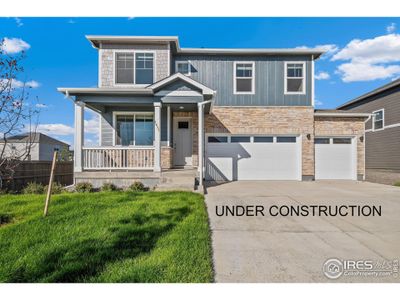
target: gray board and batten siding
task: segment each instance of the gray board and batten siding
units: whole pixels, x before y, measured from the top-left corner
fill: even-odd
[[[219,106],[308,106],[312,105],[311,94],[312,96],[312,61],[311,56],[250,56],[216,55],[176,55],[172,64],[173,72],[175,72],[175,61],[190,61],[191,65],[191,78],[199,82],[216,91],[216,96],[214,100],[214,105]],[[255,61],[255,93],[251,95],[247,94],[234,94],[233,85],[234,61]],[[285,61],[306,62],[306,85],[305,94],[291,95],[285,95],[284,91]]]

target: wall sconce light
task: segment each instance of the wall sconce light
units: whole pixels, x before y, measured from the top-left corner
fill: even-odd
[[[360,138],[360,142],[364,142],[364,136],[360,136],[359,140]]]
[[[311,138],[311,134],[307,134],[306,136],[309,141]]]

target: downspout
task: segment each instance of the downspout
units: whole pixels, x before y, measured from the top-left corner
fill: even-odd
[[[204,105],[209,104],[207,103],[212,103],[213,99],[205,101],[198,103],[198,144],[199,148],[198,155],[198,160],[199,182],[199,187],[203,187],[204,173],[204,139],[205,141],[204,134]],[[214,93],[213,98],[215,94],[216,93]]]
[[[365,133],[366,127],[366,123],[371,119],[372,115],[371,113],[366,120],[364,122],[364,126],[363,139],[364,155],[364,168],[363,181],[367,180],[366,179],[366,137]]]

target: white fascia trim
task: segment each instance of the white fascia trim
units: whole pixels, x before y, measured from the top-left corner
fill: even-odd
[[[306,76],[307,78],[306,62],[304,61],[285,61],[284,64],[284,94],[287,95],[305,95],[306,93]],[[288,92],[287,89],[287,65],[289,64],[302,64],[303,66],[303,74],[302,78],[303,80],[303,84],[302,91],[300,92]],[[300,77],[291,77],[291,79],[300,79]]]
[[[313,107],[315,107],[315,71],[314,67],[315,62],[314,59],[314,55],[312,55],[311,66],[311,102]]]
[[[372,114],[366,113],[331,113],[318,112],[314,113],[314,116],[325,117],[364,117],[366,118],[370,116]]]
[[[233,70],[233,94],[236,95],[254,95],[255,93],[255,61],[234,61]],[[252,82],[252,91],[250,92],[237,92],[236,79],[237,79],[236,74],[236,65],[239,64],[251,64],[252,66],[252,78],[251,76]]]
[[[154,90],[178,78],[189,83],[190,84],[202,90],[203,94],[208,94],[212,95],[214,92],[213,90],[198,82],[180,73],[175,73],[175,74],[160,81],[147,87],[148,88]]]
[[[173,91],[161,90],[154,95],[157,96],[193,96],[202,96],[202,94],[196,91]]]

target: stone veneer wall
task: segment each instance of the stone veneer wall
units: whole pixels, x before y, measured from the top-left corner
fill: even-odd
[[[172,118],[179,117],[190,117],[192,120],[192,162],[193,166],[198,166],[198,112],[197,111],[193,112],[173,112]]]
[[[101,49],[99,50],[100,60],[100,76],[98,85],[101,87],[113,87],[114,85],[114,50],[144,50],[155,51],[155,82],[169,76],[169,68],[170,58],[169,53],[170,53],[168,45],[130,45],[108,44],[103,44]]]
[[[314,142],[313,138],[314,126],[314,109],[311,107],[214,107],[210,115],[206,115],[205,119],[206,133],[220,133],[243,134],[302,134],[302,175],[306,177],[314,177]],[[306,138],[309,133],[310,139]]]
[[[364,148],[364,143],[359,139],[364,136],[364,118],[356,118],[324,117],[315,117],[315,136],[356,136],[357,146],[357,172],[360,178],[365,174],[364,155],[365,155]]]
[[[166,146],[162,146],[161,149],[161,168],[164,169],[169,169],[173,167],[173,148]]]

